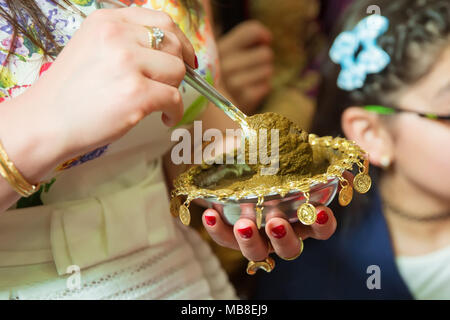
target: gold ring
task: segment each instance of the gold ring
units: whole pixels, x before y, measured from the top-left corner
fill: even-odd
[[[155,27],[145,26],[145,27],[148,31],[148,35],[150,46],[151,49],[155,49],[158,50],[161,48],[161,44],[164,39],[165,35],[163,30],[157,27]]]
[[[269,273],[273,270],[275,266],[275,262],[271,257],[267,257],[264,261],[254,262],[256,261],[249,261],[248,265],[247,266],[247,270],[246,270],[248,275],[254,275],[260,269],[261,269]]]
[[[299,252],[296,256],[289,258],[284,258],[280,256],[280,258],[287,261],[291,261],[297,259],[302,253],[304,248],[304,244],[302,239],[299,237],[301,248],[300,246],[300,250]]]

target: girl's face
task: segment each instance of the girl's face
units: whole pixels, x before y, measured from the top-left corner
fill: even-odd
[[[446,201],[450,201],[450,123],[423,118],[415,114],[405,112],[397,115],[392,126],[394,147],[393,153],[396,169],[408,180],[426,191]],[[433,113],[439,115],[450,115],[450,46],[449,44],[436,62],[431,72],[401,94],[398,100],[397,107],[424,113]]]

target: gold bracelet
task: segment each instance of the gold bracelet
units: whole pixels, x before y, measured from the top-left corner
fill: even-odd
[[[12,161],[9,159],[7,154],[3,147],[3,146],[0,140],[0,175],[7,180],[13,189],[23,197],[28,197],[40,189],[40,184],[35,185],[29,184],[26,180],[14,165]]]

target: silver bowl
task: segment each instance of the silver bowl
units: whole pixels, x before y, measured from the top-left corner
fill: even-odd
[[[261,226],[264,226],[267,221],[274,217],[283,217],[291,223],[298,222],[297,210],[303,203],[307,203],[303,192],[297,191],[292,191],[283,197],[279,194],[265,195],[263,203],[259,205],[262,209],[262,219]],[[229,198],[225,200],[220,200],[215,197],[203,197],[202,199],[208,203],[212,208],[216,209],[227,224],[232,225],[239,219],[246,218],[256,221],[256,208],[258,205],[258,196],[250,196],[238,200],[238,199]],[[311,186],[309,202],[314,205],[321,205],[328,206],[332,201],[337,193],[339,182],[339,178],[333,177],[326,183],[317,183]]]
[[[239,218],[248,218],[254,221],[262,228],[271,217],[283,217],[291,223],[299,221],[307,225],[315,223],[316,215],[313,205],[321,205],[328,206],[336,195],[339,185],[343,186],[339,194],[339,203],[344,207],[351,202],[353,195],[353,188],[343,176],[345,170],[352,170],[356,163],[360,173],[354,178],[360,182],[353,185],[358,193],[366,193],[370,187],[370,177],[368,176],[369,164],[367,153],[352,141],[339,137],[319,137],[310,133],[309,140],[313,150],[313,162],[319,165],[326,159],[327,167],[318,173],[308,177],[302,178],[298,181],[288,182],[284,186],[254,187],[246,192],[231,192],[227,189],[212,190],[195,182],[196,177],[201,167],[197,166],[192,168],[178,176],[175,182],[175,188],[172,192],[171,211],[174,216],[178,216],[185,225],[190,225],[189,203],[194,200],[198,200],[217,210],[227,224],[234,225]]]

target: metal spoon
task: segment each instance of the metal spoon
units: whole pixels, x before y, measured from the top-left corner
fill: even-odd
[[[230,101],[222,95],[196,72],[189,65],[185,64],[186,70],[186,74],[184,80],[192,87],[218,107],[229,117],[234,121],[238,122],[242,130],[245,137],[249,137],[251,133],[249,125],[247,121],[247,116],[240,110]]]

